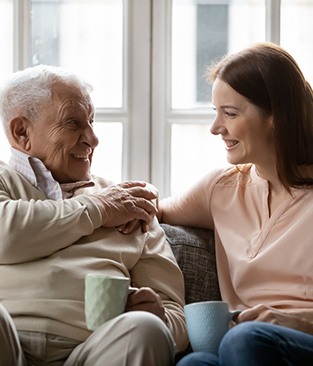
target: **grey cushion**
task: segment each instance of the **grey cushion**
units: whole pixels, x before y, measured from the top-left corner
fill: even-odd
[[[170,243],[172,250],[183,273],[185,282],[185,298],[186,304],[194,302],[209,300],[221,300],[217,278],[215,254],[214,232],[209,230],[199,229],[161,224],[166,234],[168,242]]]

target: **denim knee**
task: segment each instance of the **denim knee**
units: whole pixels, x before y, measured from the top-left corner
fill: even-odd
[[[177,366],[219,366],[219,362],[217,356],[206,352],[195,352],[189,354],[181,359],[177,364]]]
[[[270,366],[274,365],[277,366],[282,365],[282,349],[277,346],[276,330],[273,331],[273,325],[269,323],[251,321],[238,324],[227,332],[220,345],[219,352],[219,357],[221,366],[225,365],[230,366],[250,366],[253,359],[253,364],[257,366]]]
[[[227,332],[222,341],[220,346],[220,350],[224,348],[233,348],[234,345],[236,345],[236,349],[242,349],[246,348],[249,343],[251,343],[253,337],[255,337],[255,333],[256,325],[259,323],[255,322],[245,322],[237,325],[232,328]]]

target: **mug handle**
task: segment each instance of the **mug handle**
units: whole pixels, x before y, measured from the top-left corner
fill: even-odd
[[[128,295],[129,295],[138,290],[138,288],[129,286],[128,289]]]
[[[235,311],[230,311],[229,314],[229,319],[230,321],[234,319],[235,317],[241,313],[241,310],[233,310]]]

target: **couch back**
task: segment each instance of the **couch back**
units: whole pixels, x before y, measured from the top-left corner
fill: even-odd
[[[221,300],[217,276],[215,253],[214,231],[209,230],[177,226],[173,226],[165,224],[161,224],[170,245],[184,276],[185,286],[185,300],[186,304],[196,302],[210,300]]]

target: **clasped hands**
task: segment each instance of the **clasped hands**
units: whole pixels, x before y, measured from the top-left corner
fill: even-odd
[[[102,214],[102,227],[115,227],[122,233],[126,234],[132,232],[140,226],[143,232],[147,231],[150,224],[157,212],[158,190],[150,184],[139,181],[128,181],[123,183],[111,185],[92,194]]]
[[[121,232],[125,234],[130,233],[140,226],[143,232],[147,231],[152,220],[157,213],[158,191],[153,185],[144,182],[136,181],[128,181],[123,183],[111,185],[92,194],[92,197],[95,201],[102,214],[102,226],[110,228],[114,227]],[[146,311],[154,314],[165,322],[165,310],[160,296],[150,288],[143,287],[138,289],[129,295],[126,306],[126,311]]]

